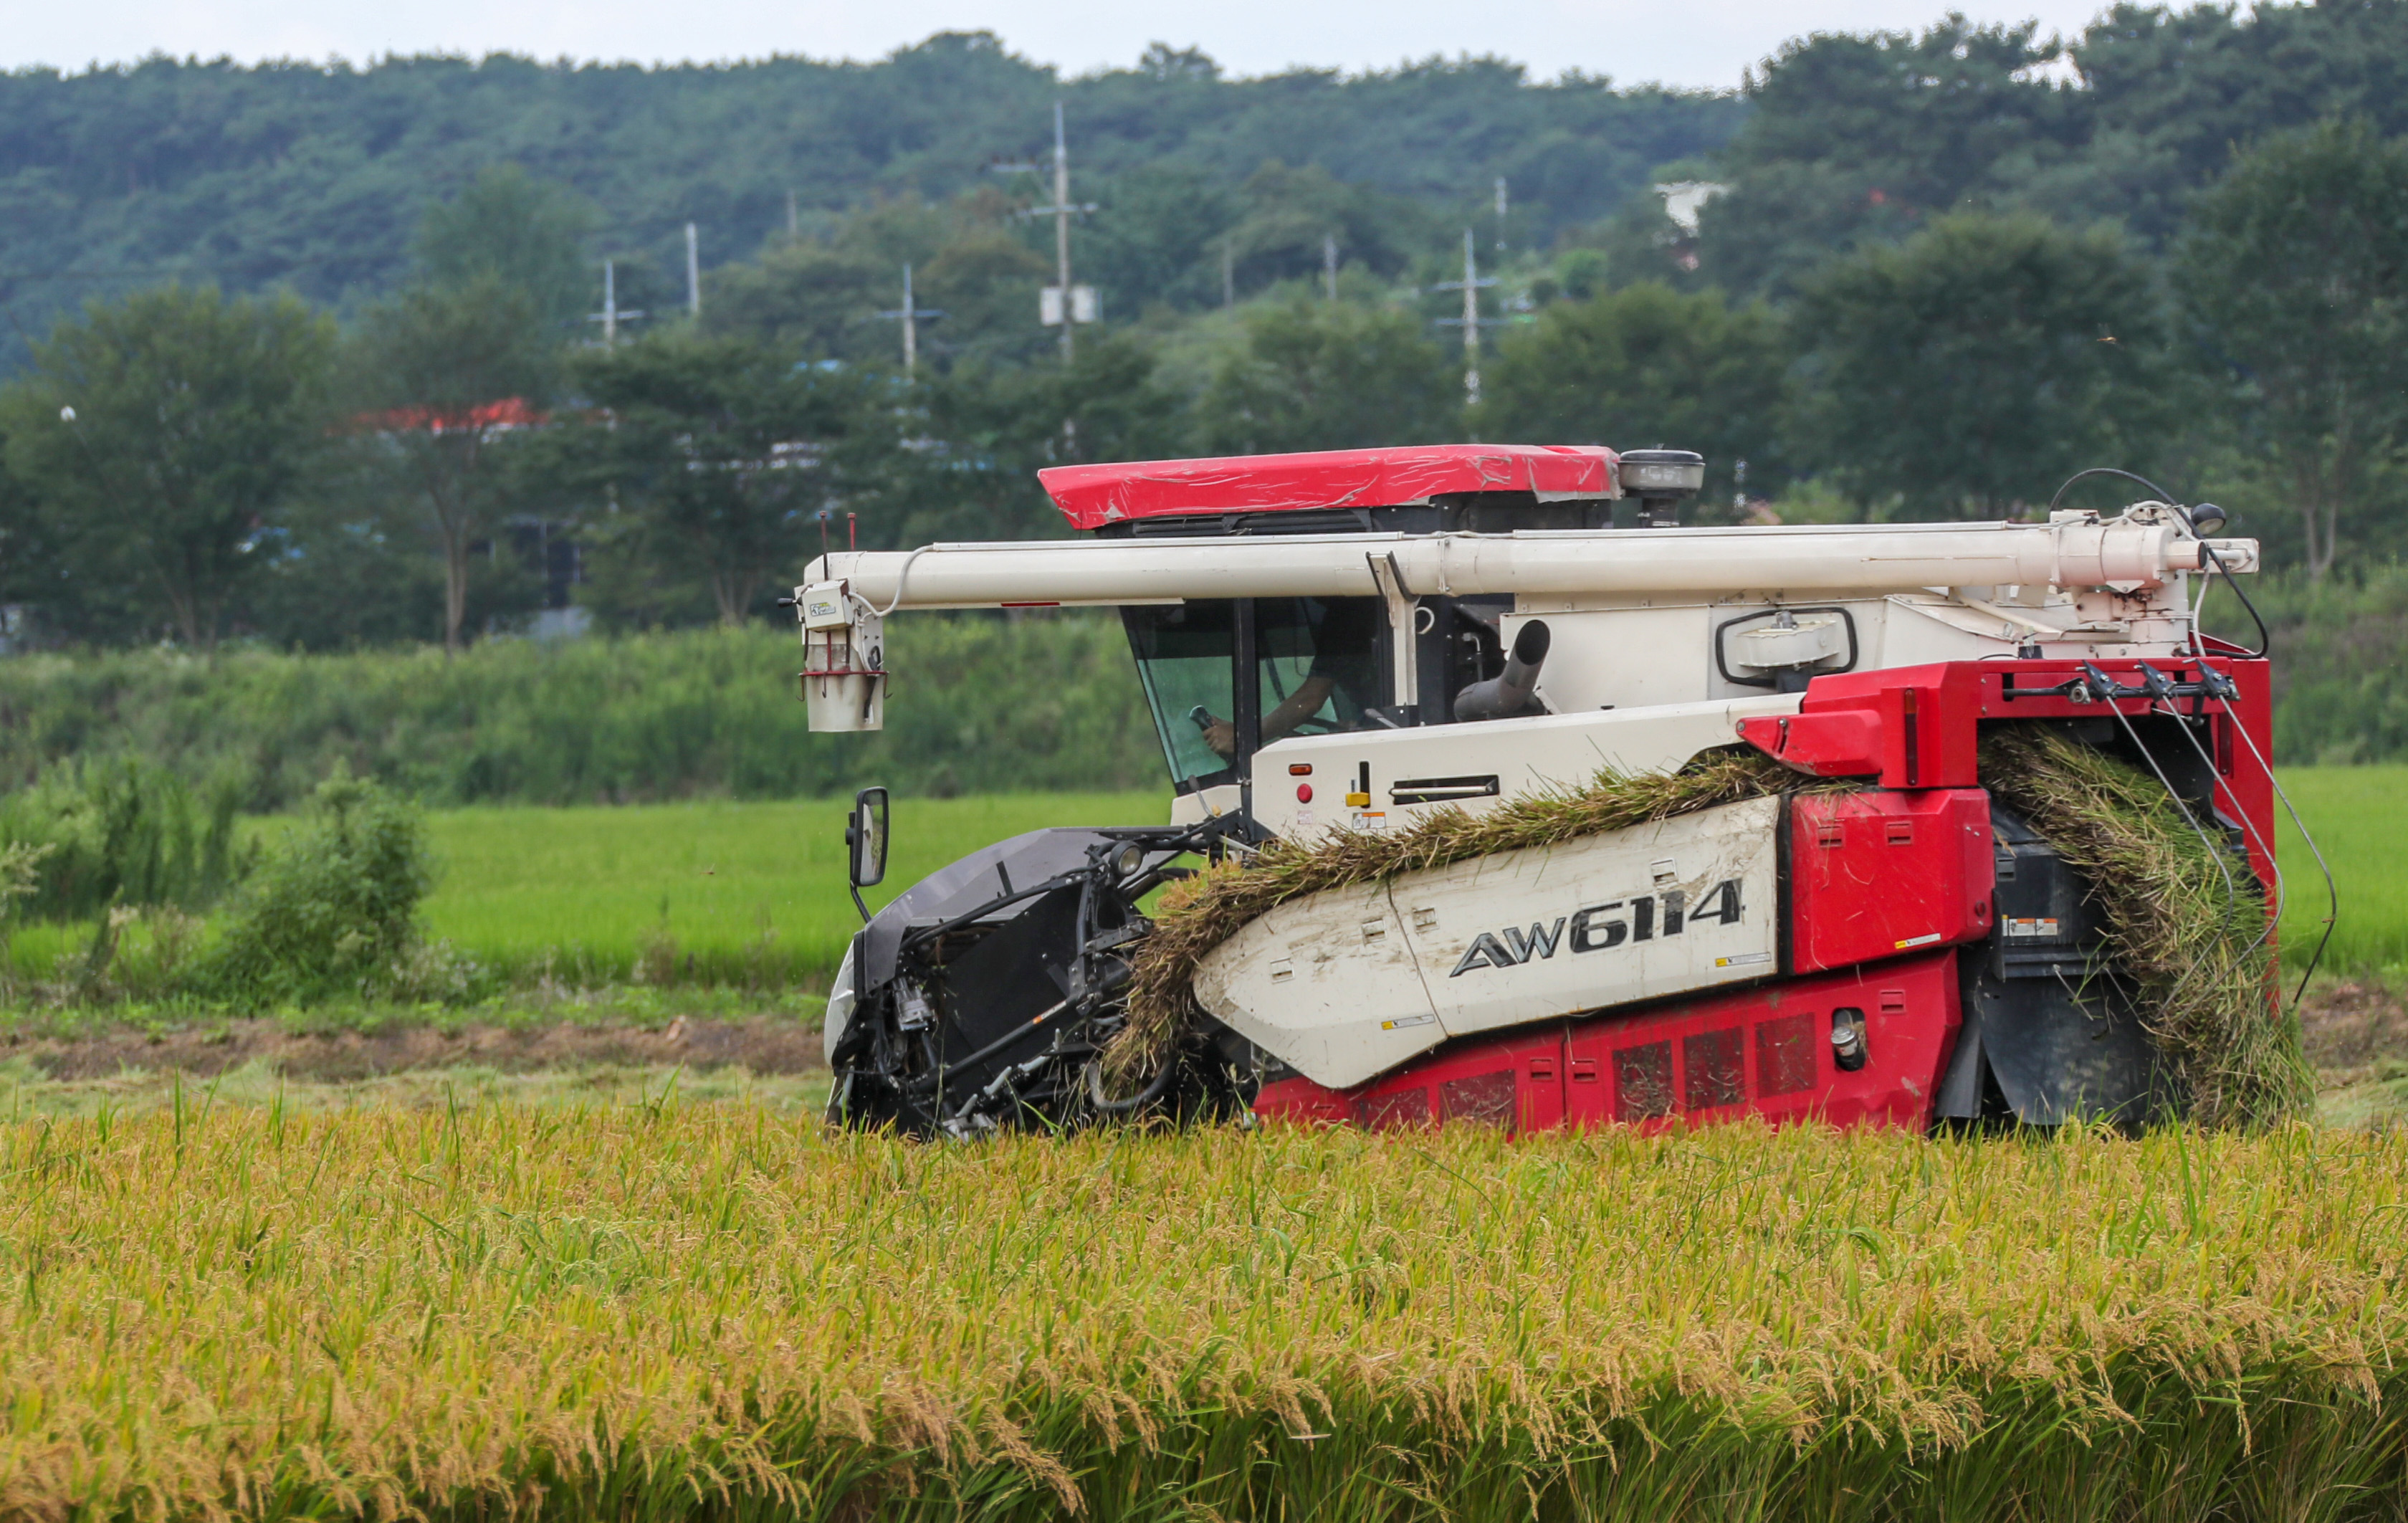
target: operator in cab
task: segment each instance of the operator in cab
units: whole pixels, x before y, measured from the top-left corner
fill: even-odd
[[[1385,701],[1378,654],[1382,606],[1373,598],[1297,599],[1300,629],[1310,639],[1312,660],[1300,682],[1261,715],[1259,742],[1266,746],[1332,710],[1315,729],[1323,733],[1356,728],[1363,711]],[[1228,718],[1206,714],[1201,721],[1205,744],[1217,755],[1233,759],[1236,748],[1235,726]],[[1267,652],[1261,664],[1263,682],[1277,685],[1279,662]]]

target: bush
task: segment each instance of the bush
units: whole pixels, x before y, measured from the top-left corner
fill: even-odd
[[[231,907],[222,935],[193,967],[190,992],[245,1009],[342,995],[380,994],[422,980],[426,971],[417,920],[418,906],[432,882],[422,820],[416,810],[376,783],[338,771],[317,789],[305,826],[252,874]]]
[[[207,789],[204,800],[189,783],[165,769],[132,756],[104,761],[68,761],[47,770],[34,784],[0,799],[0,847],[41,851],[17,913],[26,919],[74,919],[95,915],[111,906],[171,906],[190,912],[207,908],[235,884],[249,863],[234,838],[238,789],[225,784]]]

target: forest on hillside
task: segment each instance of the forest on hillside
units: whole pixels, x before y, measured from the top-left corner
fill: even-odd
[[[2392,555],[2408,432],[2408,0],[2258,8],[2117,7],[2069,39],[1945,17],[1917,34],[1821,35],[1787,43],[1732,95],[1682,93],[1467,59],[1369,74],[1225,79],[1207,57],[1155,48],[1132,68],[1063,79],[981,36],[940,36],[870,65],[798,61],[651,69],[405,58],[364,67],[176,64],[0,76],[0,293],[16,354],[0,394],[0,636],[15,644],[247,641],[311,650],[433,639],[452,646],[569,610],[612,629],[749,621],[830,531],[879,545],[1063,532],[1032,480],[1045,464],[1467,438],[1692,447],[1712,461],[1704,517],[1916,518],[2036,513],[2074,469],[2116,464],[2229,508],[2233,525],[2315,581]],[[1072,283],[1096,287],[1098,322],[1045,327],[1038,296],[1057,280],[1049,162],[1057,99],[1070,152]],[[686,287],[684,223],[695,223],[699,281]],[[603,336],[605,269],[619,320]]]
[[[391,59],[365,66],[150,61],[68,76],[44,68],[0,75],[0,293],[33,327],[56,308],[170,278],[243,291],[282,284],[312,302],[347,311],[407,280],[417,217],[503,162],[575,192],[586,214],[580,243],[591,261],[618,259],[629,306],[670,306],[682,298],[683,224],[695,222],[706,269],[745,260],[793,232],[825,237],[867,206],[945,203],[981,188],[1017,189],[988,166],[1050,154],[1053,102],[1065,103],[1081,199],[1104,208],[1082,227],[1082,261],[1116,311],[1191,294],[1193,245],[1224,233],[1229,193],[1265,166],[1312,167],[1329,181],[1379,194],[1364,221],[1408,220],[1383,237],[1411,244],[1424,222],[1490,204],[1497,177],[1509,180],[1516,232],[1542,243],[1620,205],[1656,165],[1719,147],[1746,113],[1733,96],[1626,88],[1575,74],[1546,82],[1496,59],[1443,62],[1356,77],[1310,70],[1254,79],[1225,79],[1208,57],[1157,46],[1129,68],[1069,79],[1008,52],[991,34],[941,34],[871,65],[784,58],[715,65],[546,65],[517,57]],[[1249,250],[1240,277],[1251,288],[1274,272],[1275,250]],[[599,308],[598,263],[585,295]]]

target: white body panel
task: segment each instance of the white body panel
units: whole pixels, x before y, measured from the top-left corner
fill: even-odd
[[[1389,882],[1305,897],[1259,918],[1202,960],[1193,985],[1205,1009],[1306,1076],[1332,1088],[1355,1085],[1453,1037],[1762,977],[1776,970],[1778,800],[1766,797],[1629,829],[1401,875]]]
[[[1305,840],[1331,828],[1405,829],[1448,803],[1401,804],[1394,797],[1398,782],[1438,777],[1495,775],[1498,795],[1462,799],[1456,806],[1476,812],[1518,796],[1579,789],[1605,769],[1629,774],[1675,770],[1703,750],[1735,743],[1741,718],[1798,713],[1799,697],[1753,692],[1742,698],[1629,711],[1574,712],[1530,718],[1291,738],[1262,749],[1253,759],[1254,816],[1268,830],[1285,839]],[[1345,800],[1368,761],[1371,777],[1370,805],[1351,807]],[[1237,808],[1235,788],[1212,791],[1224,810]],[[1297,784],[1310,783],[1314,796],[1309,803],[1297,797]],[[1310,775],[1292,775],[1293,766],[1311,766]]]
[[[1305,897],[1256,919],[1204,959],[1194,979],[1194,990],[1204,1007],[1266,1051],[1325,1085],[1350,1085],[1398,1065],[1444,1040],[1425,979],[1391,901],[1388,885],[1376,884]]]

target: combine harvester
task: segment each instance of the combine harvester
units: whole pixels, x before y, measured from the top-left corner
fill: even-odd
[[[1466,1120],[1523,1129],[1622,1122],[1664,1126],[1748,1115],[1914,1127],[2093,1114],[2135,1120],[2184,1106],[2104,935],[2109,897],[1983,785],[1976,756],[1995,726],[2048,727],[2154,772],[2245,897],[2275,884],[2267,662],[2200,632],[2194,609],[2210,578],[2257,569],[2255,541],[2213,538],[2222,512],[2149,499],[2113,516],[2054,510],[2046,523],[1678,528],[1677,508],[1702,484],[1698,455],[1584,447],[1445,446],[1046,469],[1043,486],[1087,539],[827,553],[796,593],[814,730],[876,730],[888,697],[887,618],[898,610],[1101,606],[1120,609],[1174,784],[1170,826],[1041,830],[987,847],[918,884],[867,920],[840,968],[826,1014],[837,1119],[933,1135],[1136,1115],[1257,1114],[1385,1127]],[[1111,1061],[1154,926],[1138,905],[1197,857],[1272,865],[1315,852],[1372,854],[1440,812],[1492,812],[1618,779],[1667,778],[1737,756],[1798,784],[1539,846],[1379,872],[1270,905],[1177,970],[1185,1017],[1136,1068]],[[886,799],[874,788],[855,801],[854,895],[883,874]]]

